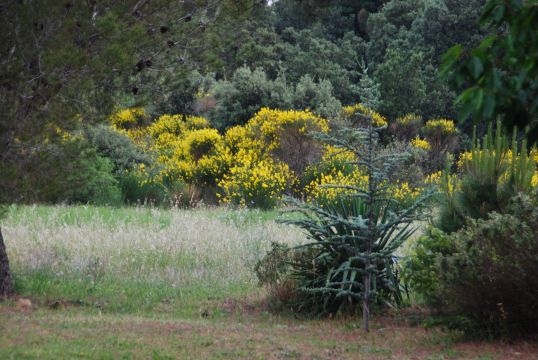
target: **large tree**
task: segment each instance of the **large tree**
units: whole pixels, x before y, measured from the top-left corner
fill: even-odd
[[[528,137],[534,141],[538,140],[538,62],[538,0],[488,0],[481,18],[481,24],[490,28],[493,33],[484,39],[477,47],[469,49],[461,45],[453,46],[445,56],[442,72],[461,93],[456,101],[460,108],[460,118],[465,121],[469,116],[477,120],[491,121],[500,116],[505,126],[510,130],[514,125],[521,129],[528,127]]]

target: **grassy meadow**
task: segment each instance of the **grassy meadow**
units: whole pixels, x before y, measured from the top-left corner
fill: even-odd
[[[2,228],[11,263],[17,294],[32,301],[31,307],[21,306],[16,299],[0,304],[0,359],[34,358],[45,359],[68,358],[150,358],[154,359],[189,358],[331,359],[335,358],[380,359],[475,359],[538,358],[538,344],[522,342],[513,344],[460,342],[457,334],[410,325],[404,316],[374,318],[373,330],[367,335],[360,328],[360,319],[304,320],[288,314],[271,314],[264,300],[264,290],[259,288],[253,269],[273,241],[296,244],[306,241],[304,235],[297,229],[275,223],[278,213],[249,210],[231,210],[224,208],[176,209],[166,210],[142,207],[116,208],[81,206],[23,206],[11,208]]]

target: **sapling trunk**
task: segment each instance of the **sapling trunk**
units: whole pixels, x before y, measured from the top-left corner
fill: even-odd
[[[373,163],[373,135],[372,122],[370,119],[369,124],[368,149],[368,188],[368,236],[366,242],[366,251],[365,272],[363,298],[363,327],[366,332],[369,332],[369,302],[371,278],[371,261],[370,257],[372,249],[372,244],[375,239],[373,239],[375,227],[374,220],[374,177],[372,165]]]
[[[367,332],[369,332],[369,294],[371,275],[369,272],[365,277],[364,280],[364,289],[363,310],[363,329]]]

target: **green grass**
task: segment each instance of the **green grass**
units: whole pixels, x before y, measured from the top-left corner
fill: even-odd
[[[10,224],[17,224],[24,223],[31,219],[41,219],[46,221],[51,225],[75,226],[97,222],[112,227],[128,224],[144,225],[155,224],[165,227],[170,226],[171,216],[171,211],[166,209],[154,208],[141,206],[137,207],[115,207],[82,205],[78,206],[53,206],[41,205],[27,206],[13,205],[8,208],[7,216]],[[191,212],[199,212],[211,219],[217,219],[223,222],[241,225],[259,222],[272,221],[279,217],[279,210],[265,211],[254,209],[234,209],[223,207],[212,207],[189,210]]]
[[[48,359],[71,358],[122,359],[333,359],[513,359],[536,359],[538,346],[524,342],[511,344],[489,343],[457,343],[448,348],[440,345],[435,339],[443,334],[438,330],[425,331],[420,328],[409,328],[390,322],[374,322],[370,333],[366,334],[359,329],[350,330],[345,327],[346,319],[318,321],[292,320],[276,316],[262,317],[254,313],[238,317],[237,312],[218,319],[171,319],[163,314],[146,317],[121,314],[102,314],[98,310],[70,308],[55,310],[42,309],[26,310],[0,305],[0,359]]]
[[[117,208],[82,206],[20,206],[11,208],[3,224],[3,229],[10,258],[17,293],[44,305],[59,302],[79,303],[85,306],[98,306],[103,312],[145,314],[165,311],[174,316],[197,316],[200,308],[206,303],[260,293],[252,270],[258,259],[262,257],[272,241],[282,241],[290,244],[302,241],[304,237],[296,230],[273,222],[278,213],[246,210],[236,211],[224,208],[203,208],[192,210],[142,208]]]

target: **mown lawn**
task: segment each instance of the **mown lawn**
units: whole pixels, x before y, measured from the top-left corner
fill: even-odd
[[[496,342],[464,342],[455,334],[410,325],[400,317],[375,318],[371,333],[365,334],[360,328],[360,319],[303,320],[290,315],[270,313],[264,301],[264,291],[258,287],[253,271],[254,265],[274,240],[294,245],[306,240],[297,229],[275,224],[275,212],[237,211],[224,209],[164,210],[143,208],[49,207],[13,207],[2,227],[11,262],[18,295],[32,301],[31,307],[23,307],[14,299],[0,304],[0,359],[116,358],[191,359],[213,358],[276,359],[456,359],[538,359],[538,342],[522,341],[512,344]]]
[[[86,309],[64,308],[54,310],[36,307],[31,310],[2,305],[0,309],[0,359],[36,358],[41,359],[76,358],[197,359],[414,359],[538,359],[538,344],[524,341],[511,344],[492,342],[479,343],[458,341],[455,335],[444,333],[437,329],[426,330],[420,327],[405,326],[393,320],[375,320],[371,333],[365,334],[360,328],[360,324],[351,319],[320,321],[291,319],[262,312],[251,312],[243,308],[234,309],[224,316],[191,318],[167,318],[160,314],[144,316],[113,314],[104,314]]]

